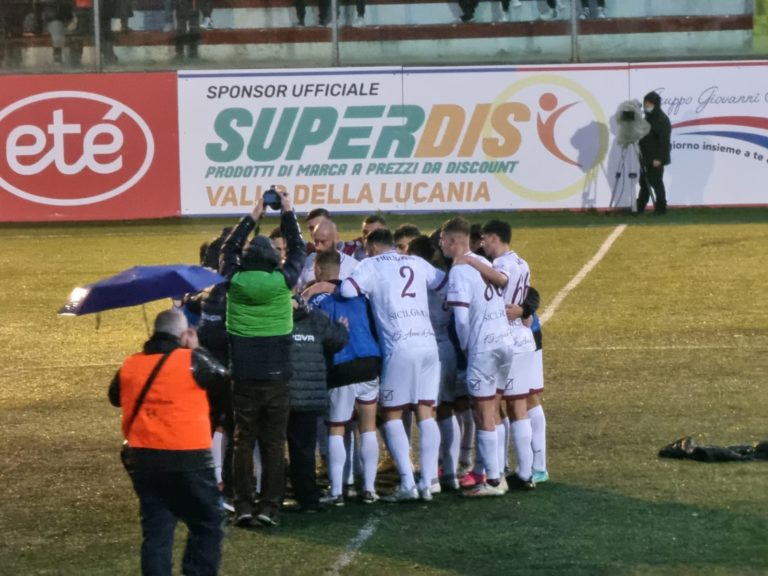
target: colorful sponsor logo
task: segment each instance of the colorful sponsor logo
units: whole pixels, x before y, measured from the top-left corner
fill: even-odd
[[[141,181],[151,166],[155,155],[155,139],[146,121],[133,109],[117,100],[96,93],[81,91],[52,91],[40,93],[18,100],[0,111],[0,141],[3,145],[3,161],[0,167],[0,186],[18,197],[33,203],[56,206],[81,206],[99,203],[121,195]]]
[[[685,136],[702,136],[726,138],[756,145],[768,150],[768,118],[748,116],[719,116],[715,117],[701,118],[679,122],[673,125],[676,137]]]

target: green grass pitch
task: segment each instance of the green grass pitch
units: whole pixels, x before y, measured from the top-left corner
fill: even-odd
[[[227,530],[222,575],[323,574],[330,570],[361,528],[374,517],[376,530],[341,574],[458,574],[500,576],[510,574],[715,574],[768,574],[768,463],[705,464],[657,459],[658,447],[687,434],[717,445],[768,439],[768,210],[677,210],[664,219],[586,214],[504,214],[514,228],[513,245],[529,262],[545,306],[591,257],[618,223],[630,224],[606,256],[566,300],[544,329],[550,481],[532,492],[478,502],[447,494],[428,505],[368,506],[354,504],[316,515],[283,514],[281,527],[270,531]],[[3,358],[0,368],[0,575],[137,575],[140,540],[137,503],[118,458],[120,414],[107,403],[106,386],[124,356],[138,350],[147,335],[140,307],[105,313],[97,330],[94,317],[60,318],[55,313],[72,288],[136,264],[196,262],[198,245],[234,219],[118,224],[0,226],[0,348]],[[395,224],[410,220],[431,231],[447,214],[390,217]],[[361,218],[339,218],[344,238],[353,237]],[[179,527],[176,546],[177,566],[186,531]],[[481,222],[491,215],[475,214],[470,219]],[[164,304],[148,305],[150,316]]]

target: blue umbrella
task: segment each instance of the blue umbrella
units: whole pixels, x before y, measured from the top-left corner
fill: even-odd
[[[191,265],[165,265],[163,266],[136,266],[116,275],[82,287],[78,287],[73,290],[66,304],[59,310],[58,314],[76,316],[118,308],[134,306],[165,298],[177,298],[189,293],[196,293],[211,286],[224,282],[225,278],[207,268]]]

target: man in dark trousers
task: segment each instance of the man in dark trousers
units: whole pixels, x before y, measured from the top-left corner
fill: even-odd
[[[661,96],[655,92],[650,92],[644,98],[644,104],[645,118],[651,127],[651,131],[640,141],[641,163],[641,169],[640,190],[637,202],[638,213],[643,213],[650,197],[650,189],[653,189],[655,196],[655,214],[662,215],[666,213],[667,203],[666,192],[663,180],[664,167],[671,163],[671,124],[669,118],[661,109]]]
[[[303,241],[289,196],[284,191],[281,195],[281,225],[289,253],[283,267],[279,268],[279,258],[268,237],[258,235],[258,226],[265,208],[261,201],[256,204],[251,214],[243,217],[223,244],[220,262],[220,273],[228,279],[226,326],[229,335],[235,421],[234,448],[234,488],[236,525],[247,526],[254,520],[265,526],[277,526],[277,515],[283,499],[285,479],[284,451],[289,410],[288,382],[291,376],[291,349],[294,324],[291,291],[298,279],[306,257]],[[261,450],[263,470],[258,509],[254,509],[253,478],[253,449],[257,439]],[[257,234],[246,246],[246,242],[252,231]]]
[[[211,439],[207,390],[226,385],[228,378],[227,370],[206,350],[199,347],[195,330],[189,329],[185,316],[176,309],[160,312],[155,321],[154,333],[144,346],[143,352],[127,357],[108,390],[110,402],[123,410],[122,428],[135,464],[131,477],[139,501],[143,536],[141,551],[141,568],[144,575],[171,574],[174,533],[178,519],[190,529],[181,571],[186,575],[211,576],[218,574],[223,533],[223,518],[211,451]]]

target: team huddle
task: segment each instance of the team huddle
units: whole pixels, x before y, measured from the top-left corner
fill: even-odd
[[[307,314],[322,315],[329,326],[317,340],[325,339],[327,407],[316,439],[328,471],[330,490],[313,500],[314,490],[297,487],[292,464],[291,475],[299,504],[307,510],[321,504],[341,507],[355,492],[368,505],[379,500],[375,480],[381,464],[377,427],[400,477],[399,487],[380,500],[391,502],[430,500],[440,491],[459,490],[466,497],[502,496],[511,489],[528,490],[549,479],[546,464],[546,423],[540,400],[543,384],[541,333],[537,315],[538,293],[530,285],[531,274],[527,262],[510,248],[511,230],[507,223],[494,219],[474,229],[465,218],[451,218],[429,237],[410,224],[390,231],[381,216],[366,217],[360,239],[339,243],[335,225],[326,210],[315,210],[305,218],[313,240],[293,291],[295,308],[307,308]],[[292,265],[279,227],[269,237],[284,267]],[[294,330],[294,364],[300,363],[301,344],[308,339],[296,323]],[[411,417],[415,415],[418,431],[417,466],[411,460]],[[235,522],[250,523],[250,507],[239,508],[235,493]],[[510,444],[514,446],[516,466],[510,470],[508,458]],[[292,461],[295,453],[289,424],[288,443]],[[362,490],[351,489],[358,473]],[[300,386],[295,373],[288,388]],[[224,452],[215,450],[221,468]]]

